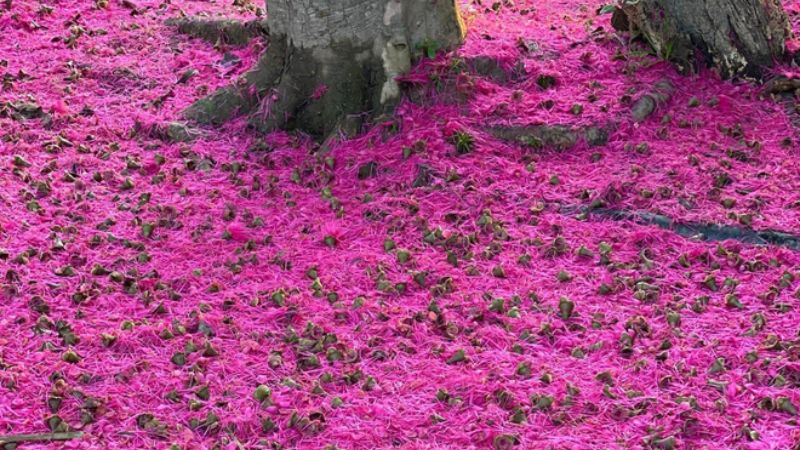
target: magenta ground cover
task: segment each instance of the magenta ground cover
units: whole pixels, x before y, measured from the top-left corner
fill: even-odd
[[[758,85],[721,81],[710,72],[682,77],[669,65],[613,37],[608,15],[597,15],[601,1],[503,1],[497,13],[488,5],[464,4],[470,34],[462,50],[424,63],[404,80],[426,92],[424,102],[404,102],[395,118],[322,152],[308,139],[285,133],[258,135],[242,120],[202,132],[193,142],[170,142],[154,130],[179,118],[181,109],[244,72],[265,47],[260,41],[240,49],[189,39],[163,23],[182,14],[253,19],[261,3],[189,1],[16,1],[0,22],[0,435],[72,430],[85,436],[60,444],[27,444],[19,448],[432,448],[611,448],[709,448],[784,449],[800,446],[796,408],[800,407],[800,250],[785,246],[693,239],[657,226],[584,213],[594,201],[619,210],[656,213],[679,221],[800,234],[800,147],[794,103],[764,98]],[[493,137],[487,127],[537,124],[577,127],[614,124],[607,145],[557,151],[510,144]],[[632,123],[629,103],[665,78],[675,84],[675,95],[643,123]],[[525,75],[505,82],[459,70],[459,61],[486,55]],[[800,2],[784,1],[796,31],[800,31]],[[797,68],[785,66],[774,75],[800,77]]]

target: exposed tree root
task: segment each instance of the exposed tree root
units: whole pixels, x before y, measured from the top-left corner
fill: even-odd
[[[202,39],[213,44],[222,44],[234,46],[245,46],[254,38],[268,35],[268,27],[265,21],[255,20],[246,22],[230,19],[214,19],[210,20],[198,17],[186,17],[167,20],[167,25],[176,26],[178,32],[197,38]]]
[[[674,92],[674,87],[670,81],[664,80],[658,82],[654,85],[654,89],[640,97],[634,104],[631,110],[632,117],[635,122],[641,122],[648,118],[658,107],[668,102],[671,98]]]
[[[763,95],[770,97],[780,104],[782,104],[796,129],[800,129],[800,103],[797,102],[797,98],[800,97],[800,79],[781,77],[777,77],[765,83],[762,91]],[[790,140],[788,145],[792,145]]]
[[[348,114],[343,116],[342,116],[334,126],[332,132],[325,138],[320,147],[320,154],[326,154],[331,148],[333,143],[342,140],[350,139],[356,137],[361,131],[364,124],[364,119],[363,114]]]
[[[537,125],[514,127],[490,127],[486,130],[495,137],[502,140],[514,142],[537,149],[547,147],[562,150],[570,149],[582,141],[591,146],[601,146],[606,144],[610,133],[616,127],[612,124],[603,126],[573,127],[558,125]]]
[[[178,122],[174,122],[154,124],[144,124],[140,122],[136,122],[132,131],[135,134],[144,134],[152,138],[160,140],[167,143],[186,142],[190,142],[203,135],[201,131],[191,127],[187,124]]]
[[[498,83],[505,83],[518,81],[526,75],[524,65],[521,60],[513,67],[508,69],[503,66],[502,62],[495,58],[484,56],[476,56],[464,60],[465,65],[470,72],[478,75],[487,77]]]
[[[792,93],[800,89],[800,79],[778,77],[765,83],[763,91],[766,94],[777,94]]]
[[[184,111],[184,116],[188,119],[202,124],[219,125],[242,114],[248,114],[258,105],[261,98],[268,94],[268,90],[279,80],[284,68],[286,49],[286,39],[272,38],[267,50],[260,58],[255,67],[246,73],[238,83],[220,89],[208,96],[196,102]]]
[[[23,434],[0,436],[0,445],[6,446],[29,442],[42,442],[63,441],[82,438],[84,434],[83,432],[58,432],[54,433],[30,434]]]
[[[489,133],[502,140],[515,142],[527,146],[535,148],[552,148],[563,151],[574,147],[580,142],[584,142],[591,147],[603,146],[608,142],[609,136],[617,127],[617,123],[610,122],[604,125],[598,125],[583,127],[576,127],[564,125],[497,126],[485,128]],[[635,122],[642,122],[652,115],[657,109],[667,103],[671,99],[675,89],[671,82],[667,80],[663,80],[656,83],[651,90],[642,95],[631,107],[631,116]]]
[[[794,235],[786,232],[771,230],[758,231],[741,227],[706,223],[676,221],[666,216],[651,213],[605,208],[580,208],[580,212],[589,216],[596,216],[619,221],[631,221],[645,225],[653,225],[674,232],[683,237],[707,241],[720,241],[731,240],[754,245],[771,245],[785,247],[793,250],[800,251],[800,235]]]

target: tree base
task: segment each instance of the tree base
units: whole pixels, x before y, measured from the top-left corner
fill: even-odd
[[[197,101],[184,111],[183,115],[188,120],[207,125],[220,125],[237,116],[251,112],[259,104],[259,95],[275,84],[275,80],[279,79],[283,71],[287,46],[285,39],[273,38],[268,48],[260,58],[255,67],[246,73],[242,78],[239,83],[222,88],[208,96]]]
[[[412,60],[432,50],[445,50],[460,44],[463,39],[463,26],[454,0],[439,0],[432,2],[401,2],[397,0],[341,0],[326,2],[303,0],[275,0],[269,3],[270,45],[255,67],[236,84],[223,88],[190,106],[184,113],[185,118],[204,124],[219,125],[236,116],[249,114],[249,125],[261,131],[300,129],[317,138],[324,138],[341,127],[343,119],[356,114],[369,116],[389,112],[400,102],[400,87],[394,78],[410,71]]]
[[[358,51],[347,45],[338,45],[323,52],[313,49],[289,48],[283,61],[276,61],[271,64],[282,66],[280,74],[249,120],[251,126],[262,132],[278,129],[301,129],[315,137],[324,137],[333,132],[342,117],[355,113],[373,114],[383,112],[374,106],[391,109],[393,104],[380,102],[380,89],[383,82],[383,68],[378,61],[358,61]]]
[[[355,112],[375,113],[371,106],[379,95],[381,66],[374,63],[367,64],[358,61],[352,49],[340,47],[321,54],[313,50],[288,48],[285,38],[274,39],[254,69],[246,74],[242,83],[225,87],[191,105],[183,114],[188,119],[202,124],[219,125],[239,115],[249,114],[249,125],[260,131],[266,132],[278,129],[301,129],[315,137],[324,137],[334,131],[342,118]],[[387,108],[394,106],[387,103]]]

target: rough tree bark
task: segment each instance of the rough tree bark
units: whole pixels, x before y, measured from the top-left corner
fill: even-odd
[[[257,64],[236,83],[200,100],[185,111],[186,118],[202,123],[219,124],[239,114],[250,114],[250,124],[261,130],[300,129],[318,137],[323,137],[336,129],[343,117],[364,112],[376,114],[391,111],[401,96],[395,77],[408,71],[413,60],[431,49],[449,49],[463,41],[463,25],[454,0],[267,0],[269,47]]]
[[[625,17],[615,17],[615,27],[629,27],[632,32],[642,34],[660,56],[673,61],[684,71],[696,69],[698,64],[703,61],[717,68],[724,78],[743,76],[761,77],[763,68],[768,67],[784,57],[786,39],[791,32],[780,0],[620,0],[620,7]],[[697,50],[702,57],[698,58]]]

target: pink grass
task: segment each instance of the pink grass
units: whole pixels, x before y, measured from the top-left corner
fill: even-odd
[[[27,121],[0,118],[0,248],[9,254],[0,266],[0,435],[47,431],[48,397],[63,396],[58,416],[87,436],[62,448],[213,448],[263,448],[273,440],[286,448],[405,449],[490,448],[500,435],[515,436],[521,449],[647,448],[648,439],[675,437],[678,448],[788,449],[800,443],[795,417],[757,407],[762,400],[784,398],[800,408],[798,348],[800,253],[788,249],[693,241],[659,229],[622,222],[579,220],[557,208],[611,197],[615,208],[660,212],[679,220],[736,224],[743,215],[752,215],[752,227],[800,233],[800,180],[797,131],[782,105],[765,99],[749,84],[720,81],[709,72],[686,78],[652,57],[611,58],[621,45],[602,34],[610,29],[608,16],[595,16],[599,1],[519,1],[497,14],[465,5],[471,32],[457,56],[491,55],[510,66],[521,59],[529,78],[509,86],[463,74],[456,88],[472,97],[457,105],[430,86],[431,73],[446,74],[449,58],[427,61],[401,81],[432,91],[422,106],[405,102],[397,113],[396,134],[388,124],[331,148],[332,165],[312,154],[310,141],[285,133],[256,135],[239,119],[189,144],[167,144],[129,133],[136,122],[155,124],[179,119],[179,112],[202,95],[230,82],[254,62],[263,45],[231,50],[243,63],[232,70],[219,66],[223,52],[176,34],[162,23],[180,13],[252,18],[252,13],[222,3],[137,0],[138,16],[115,1],[98,10],[91,1],[55,2],[52,14],[42,13],[39,1],[14,0],[14,11],[0,14],[0,74],[15,78],[11,87],[0,91],[0,102],[35,101],[52,117]],[[534,152],[498,141],[482,130],[486,124],[594,124],[614,120],[619,125],[606,147]],[[672,100],[642,125],[631,124],[623,95],[638,95],[665,77],[678,87]],[[292,330],[309,340],[332,334],[345,360],[331,363],[320,352],[321,368],[299,369],[310,354],[283,339]],[[444,248],[424,242],[425,231],[440,228],[445,238],[476,233],[477,244],[455,248],[459,267],[449,264]],[[497,230],[476,223],[485,209],[509,236],[495,256],[483,255]],[[37,296],[49,306],[49,322],[65,321],[80,341],[69,346],[35,309]],[[164,439],[137,426],[137,415],[148,413],[166,426]],[[450,137],[458,131],[474,137],[474,151],[457,157]],[[287,427],[293,411],[304,417],[320,411],[325,420],[305,427]],[[86,33],[67,49],[68,21],[77,16]],[[412,188],[420,164],[432,169],[432,186]],[[272,404],[259,405],[252,394],[261,383],[272,390]],[[411,254],[408,263],[398,263],[397,250],[383,251],[387,237]],[[98,401],[90,424],[80,424],[86,396]],[[544,91],[535,84],[537,74],[555,75],[558,88]],[[600,243],[611,245],[614,270],[600,263]],[[646,302],[635,298],[640,281],[658,288]],[[561,296],[576,304],[572,318],[558,317]],[[211,412],[221,419],[218,430],[194,426]],[[547,248],[560,236],[568,243],[566,254],[550,255]],[[121,283],[91,272],[96,264],[129,280]],[[449,276],[454,291],[435,297],[430,290]],[[734,183],[714,191],[714,175],[725,170]],[[358,180],[360,166],[377,162],[377,176]],[[622,354],[620,341],[625,333],[635,339],[629,356]],[[797,30],[800,4],[785,2]],[[539,49],[523,55],[518,40],[534,41]],[[200,72],[185,84],[174,83],[190,67]],[[743,309],[727,307],[725,295],[736,293]],[[75,365],[62,360],[70,346],[81,358]],[[535,409],[536,398],[553,397],[550,409]],[[766,320],[763,329],[748,334],[758,313]],[[515,407],[528,414],[522,425],[511,420]],[[461,349],[467,360],[454,365],[445,362]],[[730,149],[747,152],[747,162],[729,158]],[[595,377],[606,370],[614,380],[608,388]],[[310,269],[316,268],[321,296],[315,296]],[[76,275],[64,278],[53,273],[69,264]],[[530,379],[515,373],[522,362],[531,366]],[[710,297],[703,313],[691,309],[704,296]],[[176,352],[186,352],[186,365],[170,362]],[[680,327],[669,324],[667,313],[680,313]],[[428,272],[425,288],[413,280],[418,272]],[[708,373],[718,358],[725,360],[725,370]],[[585,106],[580,117],[569,113],[574,102]],[[282,305],[271,300],[279,289],[287,294]],[[358,369],[364,375],[357,383],[344,382]],[[490,308],[495,298],[504,298],[504,311]],[[436,401],[441,388],[456,402]],[[582,245],[593,252],[592,258],[575,255]],[[709,275],[718,281],[717,292],[705,286]],[[758,432],[759,440],[747,440],[743,428]],[[724,132],[740,123],[743,137]],[[171,90],[161,109],[151,103]],[[797,68],[783,67],[776,72],[797,76]],[[613,288],[606,296],[597,293],[603,282]],[[150,237],[143,236],[143,224],[155,225]],[[279,429],[263,432],[266,417]],[[219,356],[202,356],[209,343]],[[335,236],[336,246],[325,246],[324,236]],[[376,381],[371,391],[363,388],[368,376]],[[280,352],[283,363],[278,367],[269,363]],[[31,167],[14,166],[15,154]],[[784,344],[770,349],[771,334]],[[196,396],[207,385],[211,399]],[[632,149],[647,143],[649,155]],[[429,311],[434,300],[443,317]],[[747,271],[736,256],[757,268]],[[502,266],[505,279],[491,274]],[[722,198],[736,199],[728,210]],[[304,336],[308,323],[319,327]],[[572,281],[557,280],[563,270]]]

